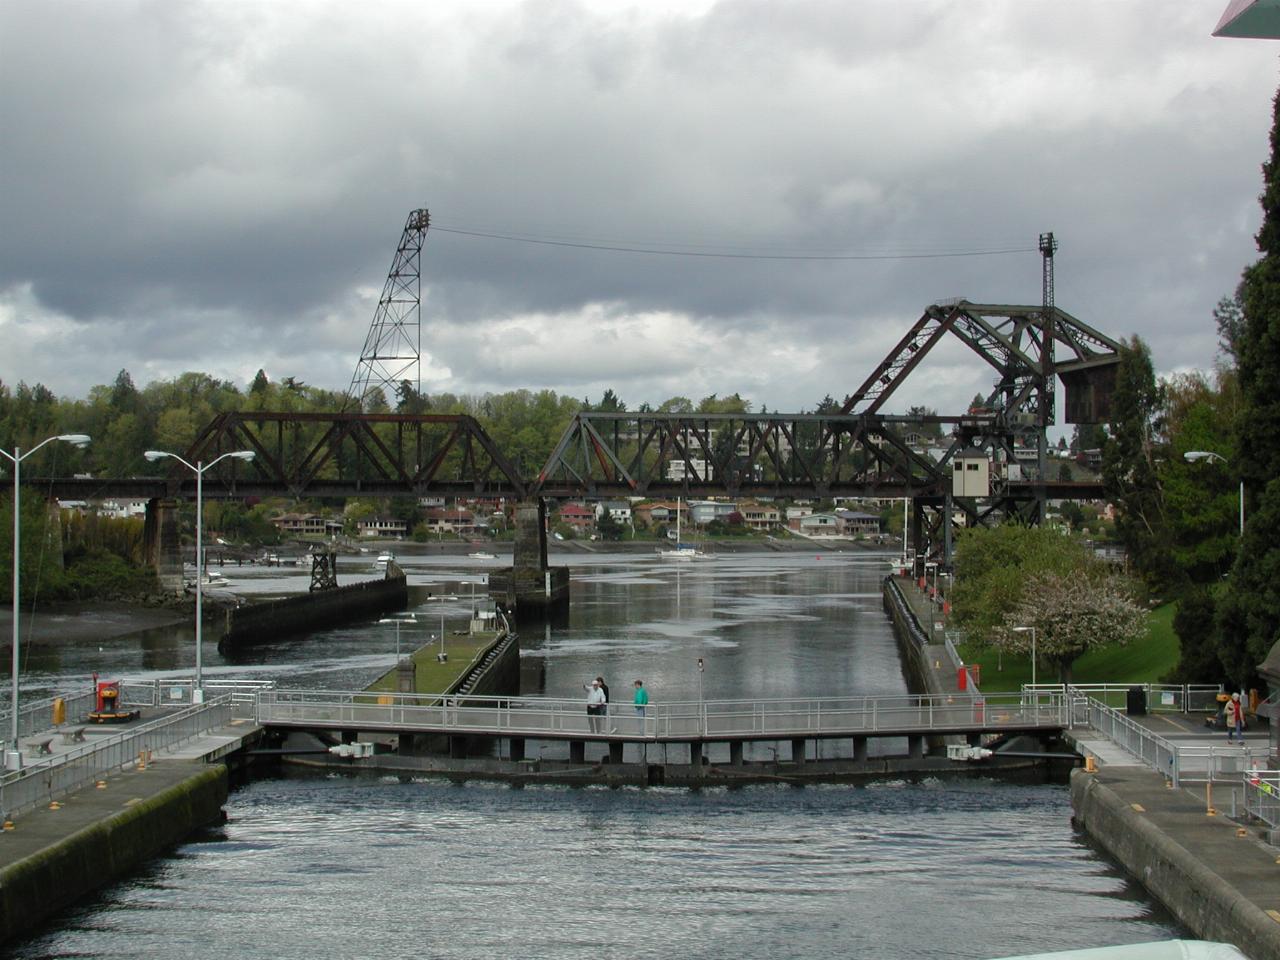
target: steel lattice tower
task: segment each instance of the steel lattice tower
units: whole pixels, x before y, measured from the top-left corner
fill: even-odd
[[[410,212],[348,392],[344,406],[362,410],[368,394],[381,388],[390,402],[401,382],[411,380],[417,393],[421,393],[420,343],[421,339],[420,257],[430,220],[427,208]]]

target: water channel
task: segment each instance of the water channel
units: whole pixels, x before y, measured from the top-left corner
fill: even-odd
[[[229,958],[399,957],[490,958],[498,957],[979,958],[1187,936],[1186,931],[1072,829],[1065,787],[980,781],[701,790],[526,787],[293,774],[240,788],[227,803],[229,820],[9,949],[11,957],[161,957],[210,948]],[[571,622],[567,628],[522,634],[522,693],[579,697],[584,682],[602,673],[620,701],[638,677],[661,699],[899,694],[906,690],[878,591],[887,560],[860,552],[724,555],[713,561],[674,565],[646,555],[604,554],[573,558]],[[271,677],[292,688],[358,689],[395,662],[392,627],[362,624],[266,647],[233,664],[205,645],[206,674]],[[86,645],[34,649],[24,660],[24,697],[76,689],[89,676],[188,676],[195,655],[192,630],[178,626]],[[461,622],[493,561],[412,553],[402,557],[422,619]],[[226,568],[237,591],[265,594],[307,589],[301,570]],[[374,575],[363,559],[342,564],[343,579]],[[427,591],[458,599],[426,601]]]

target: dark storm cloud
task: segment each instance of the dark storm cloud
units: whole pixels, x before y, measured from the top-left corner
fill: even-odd
[[[523,386],[594,394],[618,384],[632,401],[740,390],[776,409],[849,392],[932,299],[958,296],[996,302],[1039,301],[1040,261],[1036,253],[922,260],[924,253],[1033,247],[1043,229],[1059,236],[1058,304],[1112,334],[1141,333],[1162,369],[1205,364],[1215,343],[1209,312],[1251,257],[1275,66],[1266,45],[1209,39],[1221,0],[1166,4],[744,2],[628,6],[624,3],[390,4],[14,3],[0,7],[0,194],[6,228],[0,236],[0,335],[9,347],[0,380],[39,379],[76,396],[128,366],[140,381],[196,367],[245,380],[258,368],[337,388],[348,381],[408,210],[428,205],[436,224],[423,255],[428,389],[475,391]],[[912,254],[912,259],[817,261],[628,254],[460,236],[448,228],[611,246],[782,256]],[[940,357],[933,378],[962,403],[991,378],[959,351]]]

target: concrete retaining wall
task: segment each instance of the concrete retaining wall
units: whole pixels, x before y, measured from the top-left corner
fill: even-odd
[[[909,691],[916,694],[933,694],[949,692],[933,689],[931,683],[932,673],[927,667],[926,639],[921,627],[901,596],[891,577],[886,577],[882,584],[883,606],[892,623],[894,636],[898,647]]]
[[[509,634],[495,641],[499,651],[494,658],[477,669],[475,673],[462,677],[451,691],[480,696],[504,696],[519,694],[520,647],[517,634]]]
[[[37,853],[0,869],[0,942],[30,930],[75,902],[184,840],[196,828],[220,822],[228,791],[227,770],[221,764],[205,768],[162,792],[72,834]]]
[[[1077,769],[1071,775],[1071,797],[1075,821],[1137,880],[1199,938],[1211,941],[1233,943],[1256,960],[1280,960],[1280,924],[1234,889],[1227,886],[1219,876],[1169,836],[1148,821],[1093,775]]]
[[[408,605],[407,583],[403,572],[397,568],[381,580],[374,580],[226,610],[224,634],[218,645],[222,652],[232,651],[241,646],[320,628],[327,627],[405,609]]]

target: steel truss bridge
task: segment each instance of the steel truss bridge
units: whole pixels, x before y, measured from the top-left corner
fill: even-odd
[[[1067,423],[1107,421],[1121,344],[1054,306],[988,305],[961,300],[932,304],[836,412],[791,414],[607,413],[583,411],[574,416],[548,459],[534,475],[526,475],[471,416],[430,414],[304,413],[245,411],[222,413],[204,428],[185,456],[192,464],[207,463],[229,450],[254,450],[256,459],[248,463],[229,458],[208,471],[202,484],[207,497],[490,496],[514,499],[709,496],[905,498],[913,501],[912,536],[918,550],[950,556],[951,518],[971,524],[1012,516],[1038,523],[1049,499],[1092,499],[1101,495],[1099,484],[1055,481],[1048,473],[1046,428],[1054,423],[1054,387],[1063,382]],[[958,415],[917,417],[882,413],[890,397],[947,336],[956,338],[992,368],[995,385],[984,403]],[[196,484],[191,472],[175,464],[168,476],[112,480],[35,479],[57,497],[194,497]],[[986,459],[993,468],[987,497],[953,496],[953,474],[963,457]],[[909,438],[918,433],[941,434],[947,444],[940,457],[920,452]]]

